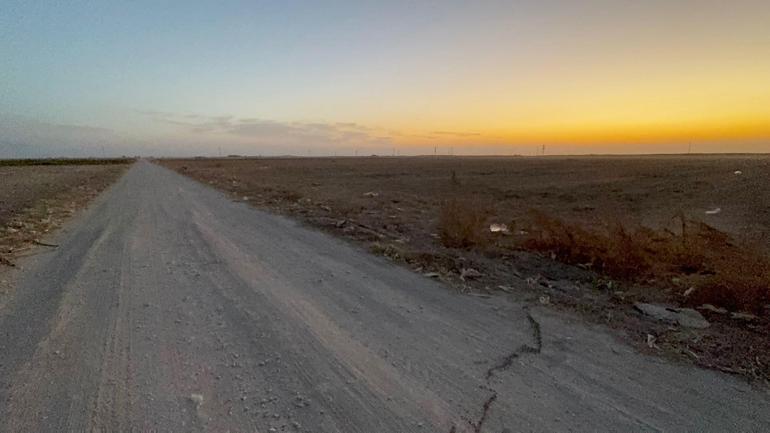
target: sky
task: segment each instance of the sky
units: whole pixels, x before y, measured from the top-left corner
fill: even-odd
[[[0,10],[0,157],[246,154],[250,155],[455,154],[536,154],[544,150],[548,154],[730,152],[770,152],[770,0],[688,0],[330,1],[117,1],[101,0],[35,1],[3,0]]]

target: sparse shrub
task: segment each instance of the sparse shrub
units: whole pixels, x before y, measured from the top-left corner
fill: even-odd
[[[453,186],[460,186],[460,182],[456,172],[457,171],[453,170],[451,172],[451,177],[450,181]]]
[[[609,277],[635,282],[642,282],[651,278],[664,284],[677,279],[696,289],[693,296],[686,302],[697,305],[708,303],[733,310],[761,311],[770,301],[770,259],[756,249],[736,245],[728,235],[704,223],[686,220],[682,217],[682,228],[679,234],[665,230],[657,231],[642,227],[630,230],[617,223],[605,233],[597,233],[535,211],[533,215],[533,236],[523,241],[523,248],[547,253],[564,263],[585,265]]]
[[[742,266],[734,261],[721,263],[716,273],[707,277],[698,285],[690,303],[696,305],[708,303],[726,308],[733,311],[749,311],[761,314],[764,305],[770,304],[770,271],[766,263],[747,263]]]
[[[370,250],[372,253],[384,256],[394,261],[400,261],[404,259],[404,253],[402,249],[392,244],[384,244],[380,242],[375,242],[370,245]]]
[[[489,208],[478,201],[451,199],[442,206],[439,217],[438,226],[440,238],[443,245],[452,248],[468,248],[486,245],[488,241],[485,224],[490,214]]]

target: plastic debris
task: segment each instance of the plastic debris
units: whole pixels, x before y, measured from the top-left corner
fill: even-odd
[[[494,223],[489,226],[489,228],[490,232],[495,233],[508,233],[509,229],[507,225],[503,224]]]
[[[704,213],[707,215],[715,215],[721,213],[721,208],[714,208],[716,209],[708,210]]]
[[[734,312],[730,315],[732,319],[747,321],[754,321],[759,320],[757,316],[753,314],[744,312]]]
[[[647,334],[647,344],[649,348],[657,348],[657,347],[656,343],[657,339],[656,337],[650,334]]]
[[[717,307],[711,304],[704,304],[699,307],[696,309],[708,311],[719,314],[727,314],[728,312],[729,311],[723,308]]]
[[[740,170],[736,170],[734,173],[734,174],[739,176],[743,174],[744,173]]]
[[[470,279],[475,279],[479,278],[483,276],[480,272],[475,269],[471,268],[463,268],[461,271],[460,279],[464,281]]]

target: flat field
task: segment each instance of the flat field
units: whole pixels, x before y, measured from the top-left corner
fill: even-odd
[[[503,222],[521,219],[534,209],[589,226],[602,226],[619,221],[629,225],[640,224],[653,227],[677,227],[676,217],[681,211],[689,218],[698,219],[741,238],[766,237],[770,231],[770,185],[767,181],[770,156],[653,156],[637,157],[509,158],[504,157],[326,158],[167,160],[163,164],[179,170],[186,166],[189,174],[228,189],[253,192],[251,199],[259,203],[273,204],[297,197],[327,203],[348,216],[374,220],[383,215],[395,225],[405,222],[428,229],[435,226],[439,207],[449,199],[472,198],[492,208],[496,216]],[[366,196],[366,192],[375,192],[377,197]],[[714,216],[705,213],[720,209]]]
[[[99,164],[99,160],[9,160],[0,162],[0,258],[5,266],[12,265],[14,256],[30,248],[32,243],[37,242],[66,219],[119,177],[124,171],[131,160],[109,160],[104,164]]]
[[[770,345],[763,336],[770,328],[766,269],[770,226],[770,185],[767,181],[770,157],[749,155],[680,156],[511,158],[507,157],[228,158],[159,160],[163,165],[230,193],[233,198],[292,217],[353,241],[408,267],[478,296],[500,290],[584,315],[588,319],[613,327],[644,351],[670,355],[709,367],[753,377],[770,378]],[[632,306],[637,302],[657,302],[672,306],[699,307],[708,302],[728,312],[699,309],[713,326],[704,331],[676,328],[642,317]],[[491,233],[491,224],[504,224],[508,231]],[[761,267],[750,282],[745,279],[750,267]],[[752,312],[750,319],[733,318],[731,313]]]

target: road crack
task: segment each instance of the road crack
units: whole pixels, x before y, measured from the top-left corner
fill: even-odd
[[[522,344],[515,350],[507,355],[497,364],[489,368],[485,375],[485,386],[492,394],[483,402],[481,415],[476,422],[468,420],[468,422],[473,429],[473,433],[481,433],[484,424],[494,403],[498,397],[498,393],[491,385],[491,380],[495,374],[505,371],[512,366],[514,361],[524,355],[533,355],[540,354],[542,350],[542,333],[540,324],[532,315],[528,307],[524,307],[532,332],[533,344]],[[453,425],[449,433],[457,433],[456,426]]]

